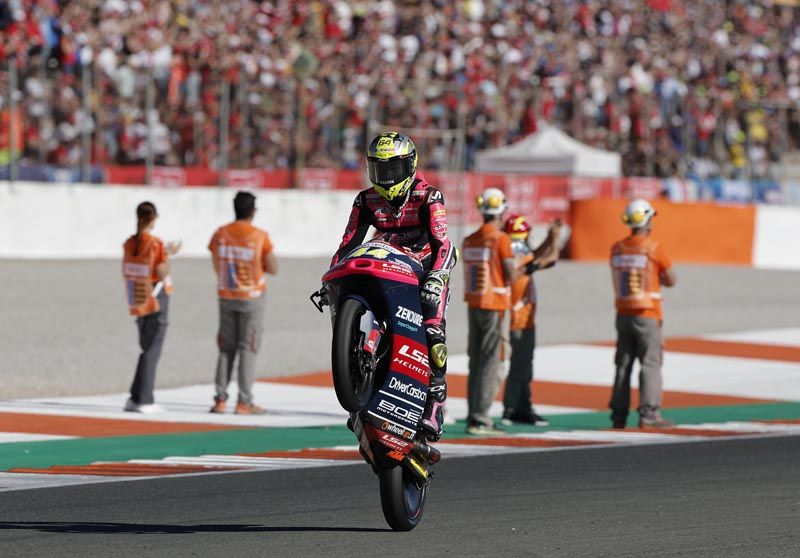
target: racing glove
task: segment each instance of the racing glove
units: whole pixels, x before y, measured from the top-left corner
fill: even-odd
[[[438,306],[441,302],[445,286],[449,278],[449,272],[439,270],[429,272],[425,282],[422,286],[420,295],[421,301],[425,304],[432,306]]]

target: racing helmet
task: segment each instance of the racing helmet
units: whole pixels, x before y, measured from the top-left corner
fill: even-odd
[[[417,152],[414,144],[409,137],[397,132],[388,132],[379,135],[373,139],[368,148],[367,155],[367,167],[369,179],[375,191],[391,205],[398,207],[404,203],[415,177],[417,165]]]
[[[621,217],[622,222],[633,229],[645,228],[649,225],[652,218],[656,215],[656,211],[648,201],[641,199],[635,199],[628,203]]]
[[[512,240],[525,240],[528,236],[532,228],[531,226],[523,216],[516,214],[512,214],[507,218],[505,225],[505,232],[510,236]]]
[[[492,187],[487,189],[476,198],[476,206],[479,212],[485,216],[500,216],[507,209],[505,193],[497,188]]]

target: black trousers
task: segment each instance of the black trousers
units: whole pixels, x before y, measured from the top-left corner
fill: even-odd
[[[139,343],[141,350],[133,382],[130,389],[130,396],[135,404],[153,404],[156,369],[163,348],[168,322],[169,296],[162,290],[157,297],[160,307],[160,311],[149,315],[137,318],[136,322],[139,335]]]

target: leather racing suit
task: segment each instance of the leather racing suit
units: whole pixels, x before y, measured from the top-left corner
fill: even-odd
[[[378,237],[390,243],[411,250],[423,264],[424,273],[420,280],[421,287],[431,279],[441,286],[441,293],[436,304],[430,304],[421,295],[421,304],[431,371],[429,394],[421,423],[435,439],[441,432],[442,406],[446,398],[446,312],[450,297],[449,284],[449,275],[457,260],[457,253],[447,236],[447,223],[444,199],[440,191],[428,183],[418,171],[405,203],[399,210],[393,207],[372,188],[361,191],[355,199],[346,229],[339,247],[331,262],[331,267],[362,243],[370,225],[379,232]]]

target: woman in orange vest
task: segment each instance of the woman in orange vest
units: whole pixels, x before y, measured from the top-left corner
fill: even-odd
[[[156,208],[151,202],[146,201],[139,204],[136,209],[137,223],[137,232],[124,243],[123,264],[122,268],[130,314],[136,316],[141,352],[138,360],[134,379],[130,389],[130,396],[124,407],[124,411],[145,413],[162,412],[162,408],[154,403],[154,390],[156,367],[163,347],[168,319],[169,297],[172,287],[169,271],[170,266],[168,257],[177,253],[181,247],[181,242],[169,242],[165,244],[158,238],[150,234],[158,216]]]
[[[622,216],[623,222],[630,227],[632,233],[612,246],[610,262],[613,276],[617,314],[616,318],[617,340],[615,361],[616,371],[610,406],[612,410],[611,418],[613,428],[625,429],[630,405],[630,379],[634,362],[638,358],[640,365],[640,400],[638,410],[640,428],[667,428],[673,426],[672,422],[662,417],[660,411],[662,392],[662,330],[661,285],[672,288],[677,280],[670,261],[661,245],[650,237],[652,219],[657,213],[650,203],[645,200],[638,199],[630,202]]]
[[[511,353],[509,370],[503,399],[504,409],[501,423],[507,427],[515,423],[542,426],[550,425],[548,421],[534,411],[531,399],[531,383],[533,379],[533,364],[535,345],[535,332],[536,288],[532,273],[525,273],[515,279],[511,286],[511,313],[510,336]],[[532,228],[523,216],[510,215],[505,224],[505,231],[510,237],[516,265],[518,272],[525,270],[535,271],[552,267],[558,259],[558,242],[561,231],[561,222],[557,219],[549,229],[547,238],[534,250],[530,244],[530,235]]]

